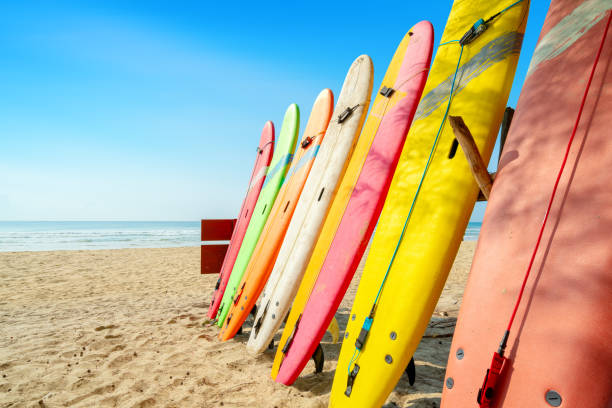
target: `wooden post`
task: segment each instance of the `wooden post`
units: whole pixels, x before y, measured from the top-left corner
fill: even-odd
[[[482,191],[482,189],[479,193],[477,200],[477,201],[481,202],[482,201],[488,201],[487,197],[486,199],[485,197]],[[492,180],[492,182],[494,182],[496,174],[496,173],[497,172],[489,173],[489,174]]]
[[[473,175],[476,180],[485,199],[488,201],[493,181],[488,171],[487,167],[479,152],[478,148],[470,131],[463,120],[461,116],[449,116],[449,122],[454,131],[455,137],[461,146],[470,166]]]

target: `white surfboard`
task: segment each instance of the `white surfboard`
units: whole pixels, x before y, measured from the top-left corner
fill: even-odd
[[[353,62],[345,79],[333,116],[295,210],[271,274],[266,285],[251,334],[246,348],[253,353],[261,353],[267,348],[283,321],[295,296],[318,237],[324,220],[341,180],[362,128],[369,105],[373,79],[373,66],[370,57],[362,55]]]

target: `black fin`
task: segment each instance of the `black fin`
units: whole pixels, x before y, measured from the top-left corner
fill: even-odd
[[[312,356],[312,358],[315,364],[315,373],[321,373],[323,369],[324,363],[324,353],[320,343],[319,344],[314,352]]]
[[[409,383],[411,386],[414,385],[416,378],[416,370],[415,365],[414,358],[411,358],[411,359],[407,366],[405,370],[405,372],[408,377]]]

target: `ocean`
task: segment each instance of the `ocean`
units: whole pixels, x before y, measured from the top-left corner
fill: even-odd
[[[200,221],[172,222],[110,221],[0,221],[0,252],[17,251],[81,250],[88,249],[155,248],[197,246],[201,245],[200,236]],[[464,235],[464,240],[474,241],[478,239],[481,223],[470,223]]]
[[[100,249],[180,247],[200,245],[200,221],[175,222],[97,221],[40,221],[22,222],[0,221],[0,251],[38,251],[61,250]]]

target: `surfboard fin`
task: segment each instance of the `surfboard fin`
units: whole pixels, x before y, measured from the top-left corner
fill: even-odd
[[[257,335],[257,334],[263,322],[264,318],[266,315],[268,310],[269,302],[268,302],[264,308],[262,313],[261,315],[257,320],[257,316],[255,321],[253,327],[253,330],[256,337]]]
[[[292,344],[294,337],[299,325],[302,315],[300,314],[297,319],[293,329],[290,335],[282,349],[282,353],[286,355]]]
[[[237,305],[243,293],[246,283],[243,283],[243,284],[240,289],[240,290],[233,300],[234,305]]]
[[[459,144],[457,139],[455,137],[452,142],[450,150],[448,155],[448,159],[452,159],[455,157]]]
[[[331,335],[333,344],[337,344],[339,339],[339,326],[336,318],[334,316],[327,330]]]
[[[416,370],[415,366],[414,357],[412,357],[405,370],[405,372],[408,377],[409,383],[411,386],[414,385],[416,377]]]
[[[324,354],[323,349],[320,343],[319,343],[312,356],[312,358],[315,364],[315,373],[320,373],[323,371],[324,361]]]

